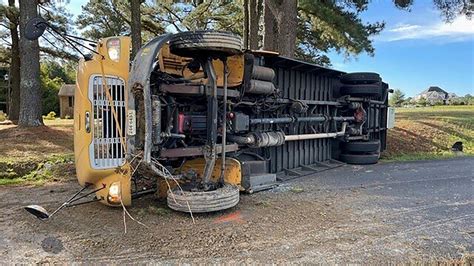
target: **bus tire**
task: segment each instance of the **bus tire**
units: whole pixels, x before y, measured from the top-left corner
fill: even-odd
[[[236,185],[225,184],[224,186],[210,191],[183,191],[176,189],[168,191],[167,200],[168,207],[176,211],[198,213],[205,213],[219,211],[231,208],[237,205],[239,201],[239,189]]]
[[[343,142],[341,145],[342,150],[346,151],[350,153],[355,152],[363,153],[367,153],[378,152],[380,149],[380,141],[378,140],[373,140],[371,141],[361,141],[347,142]]]
[[[376,96],[380,97],[382,94],[382,88],[381,83],[378,83],[374,84],[366,84],[346,85],[342,86],[340,90],[341,95],[347,95],[354,96],[367,97]]]
[[[180,33],[174,35],[169,42],[171,53],[185,57],[195,57],[200,54],[222,56],[226,57],[238,54],[242,52],[242,41],[240,36],[229,32],[213,31],[189,31]]]
[[[346,74],[341,77],[341,83],[346,84],[371,84],[383,81],[378,73],[368,72],[353,72],[355,73],[350,73]]]
[[[373,153],[371,154],[340,154],[340,158],[339,156],[340,161],[344,162],[348,164],[366,165],[371,164],[375,164],[378,162],[380,154],[378,153]]]

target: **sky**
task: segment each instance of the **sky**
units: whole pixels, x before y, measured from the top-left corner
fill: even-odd
[[[369,6],[368,10],[361,15],[362,20],[367,22],[386,21],[386,26],[382,33],[374,38],[375,56],[373,57],[363,54],[355,58],[348,59],[341,55],[334,53],[329,54],[333,64],[333,68],[349,72],[366,71],[372,71],[380,73],[383,79],[394,89],[400,89],[408,96],[413,96],[431,86],[438,86],[447,91],[455,93],[459,96],[463,96],[468,93],[474,96],[474,20],[469,20],[464,16],[459,16],[450,24],[444,23],[439,12],[433,5],[432,0],[415,0],[410,12],[400,10],[394,7],[392,1],[374,0]]]
[[[438,86],[447,91],[462,96],[468,93],[474,95],[474,20],[469,20],[464,16],[459,16],[450,24],[444,23],[439,12],[434,6],[432,0],[415,0],[410,12],[395,8],[391,0],[372,0],[367,10],[361,14],[362,20],[366,22],[385,21],[386,26],[382,33],[374,37],[375,56],[371,57],[366,54],[361,54],[356,57],[347,58],[342,54],[331,52],[329,56],[335,69],[350,72],[370,71],[379,73],[392,89],[400,89],[408,96],[413,96],[431,86]],[[88,0],[70,0],[63,2],[71,13],[77,16],[81,11],[81,5],[85,4]]]

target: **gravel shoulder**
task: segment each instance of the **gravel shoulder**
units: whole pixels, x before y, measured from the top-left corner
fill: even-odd
[[[474,229],[474,200],[472,196],[474,176],[473,157],[446,160],[399,163],[382,163],[372,166],[347,166],[289,181],[272,190],[249,195],[243,194],[238,207],[222,212],[194,216],[195,224],[188,215],[171,211],[151,196],[136,200],[129,211],[135,218],[144,223],[146,228],[127,218],[127,233],[124,233],[122,209],[115,209],[94,203],[68,209],[46,222],[38,221],[21,208],[27,204],[40,203],[51,211],[79,187],[72,176],[67,182],[49,184],[41,187],[16,186],[0,187],[0,261],[4,263],[57,263],[72,262],[95,263],[178,262],[207,263],[212,262],[284,262],[305,263],[310,262],[351,263],[454,261],[472,262]]]

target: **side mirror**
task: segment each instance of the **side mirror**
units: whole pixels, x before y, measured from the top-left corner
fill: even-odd
[[[56,28],[52,25],[47,22],[44,18],[39,16],[29,20],[26,24],[24,31],[25,38],[31,41],[37,40],[44,33],[47,28],[49,28],[55,33],[53,36],[58,39],[60,36],[64,40],[75,50],[80,54],[87,60],[91,60],[93,56],[89,55],[85,55],[77,46],[84,48],[95,54],[99,54],[98,52],[80,43],[75,39],[82,40],[80,41],[95,42],[83,38],[70,35],[61,32]]]
[[[27,211],[37,217],[38,219],[43,220],[47,220],[50,216],[50,214],[42,207],[38,205],[31,205],[24,207],[26,211]]]
[[[40,17],[36,17],[31,19],[27,22],[25,29],[25,38],[32,41],[37,40],[44,32],[48,26],[48,24],[44,18]]]

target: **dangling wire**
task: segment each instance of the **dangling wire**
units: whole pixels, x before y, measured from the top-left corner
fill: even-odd
[[[49,27],[47,30],[51,35],[57,37],[58,36],[65,40],[70,46],[85,58],[87,58],[87,56],[75,45],[78,45],[96,54],[97,54],[101,55],[96,51],[82,44],[81,43],[71,39],[64,36],[58,31],[49,25]],[[59,49],[57,46],[53,45],[53,47],[54,47],[59,50]],[[51,29],[52,31],[48,30]],[[54,32],[55,34],[52,33]]]

